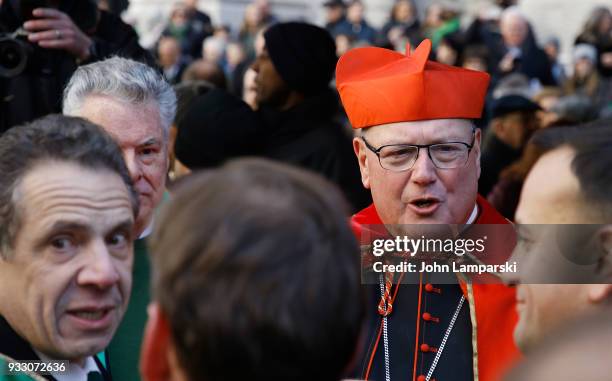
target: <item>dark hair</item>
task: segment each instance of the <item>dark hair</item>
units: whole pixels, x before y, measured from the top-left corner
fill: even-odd
[[[213,85],[214,87],[222,89],[227,89],[227,80],[222,68],[219,64],[209,61],[203,59],[199,59],[189,64],[183,73],[181,78],[181,82],[194,81],[205,81]]]
[[[603,18],[611,16],[611,12],[609,8],[605,6],[597,6],[592,9],[591,12],[583,26],[582,30],[580,34],[584,41],[593,44],[597,44],[600,37],[599,32],[599,26]]]
[[[463,52],[463,60],[464,62],[469,59],[480,59],[487,63],[488,57],[488,50],[485,45],[476,44],[472,44],[466,46]]]
[[[200,80],[194,80],[190,81],[185,81],[173,86],[175,92],[177,97],[177,104],[176,113],[173,124],[175,127],[179,125],[189,109],[193,100],[199,96],[207,93],[214,88],[214,85],[206,81]]]
[[[49,115],[25,125],[14,127],[3,134],[0,139],[0,252],[4,253],[13,247],[15,237],[20,227],[20,217],[13,193],[27,173],[37,165],[52,160],[68,161],[93,169],[107,169],[120,175],[129,190],[135,217],[138,211],[138,199],[134,189],[120,149],[110,136],[94,124],[81,118],[58,115]]]
[[[418,12],[414,3],[414,0],[395,0],[395,1],[391,8],[389,16],[389,20],[394,22],[398,21],[396,17],[397,9],[399,7],[399,3],[404,1],[408,3],[412,10],[414,18],[416,19],[417,17]]]
[[[346,204],[338,190],[319,176],[300,169],[259,159],[242,159],[228,163],[219,169],[198,174],[187,181],[163,211],[152,240],[153,288],[155,297],[169,321],[180,364],[192,380],[340,380],[356,349],[364,312],[364,299],[360,282],[358,244],[349,227]]]
[[[604,206],[612,213],[612,119],[601,119],[587,124],[568,127],[557,127],[541,130],[533,135],[533,143],[545,152],[567,145],[576,152],[571,164],[573,173],[579,181],[580,187],[586,199],[600,206]]]

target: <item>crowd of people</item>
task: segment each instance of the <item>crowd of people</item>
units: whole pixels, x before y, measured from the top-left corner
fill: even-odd
[[[612,287],[612,12],[606,7],[595,8],[574,43],[571,69],[559,64],[559,41],[553,38],[540,45],[529,17],[511,0],[491,1],[469,24],[461,23],[461,8],[432,1],[421,20],[412,0],[395,0],[387,23],[379,30],[368,23],[362,1],[326,0],[326,25],[279,18],[268,0],[254,0],[246,6],[240,31],[217,24],[192,1],[176,2],[156,42],[144,49],[134,28],[110,11],[109,2],[66,0],[30,1],[0,0],[0,349],[0,381],[327,380],[473,380],[606,379],[612,358],[609,349]],[[516,262],[519,270],[506,274],[488,273],[488,282],[464,272],[451,275],[452,283],[424,270],[415,275],[385,270],[366,283],[373,238],[420,234],[430,225],[462,226],[457,234],[465,236],[479,227],[506,227],[510,233],[489,246],[484,259],[468,255],[462,260]]]
[[[334,40],[337,57],[356,47],[375,46],[402,52],[410,45],[413,49],[424,39],[432,39],[431,59],[444,64],[488,72],[491,77],[484,114],[476,123],[484,132],[483,157],[484,168],[479,185],[479,192],[511,220],[517,205],[520,186],[537,155],[537,149],[526,144],[532,133],[540,128],[583,123],[612,115],[612,12],[606,7],[594,7],[571,48],[572,63],[569,68],[559,63],[560,47],[558,38],[551,37],[539,44],[530,20],[516,5],[516,1],[498,0],[480,9],[475,20],[461,24],[461,9],[446,2],[431,2],[421,20],[413,0],[395,0],[388,20],[380,30],[368,23],[366,9],[362,1],[329,0],[324,3],[325,27]],[[278,21],[267,0],[257,0],[246,6],[244,19],[239,31],[232,31],[226,26],[214,26],[206,15],[196,9],[194,0],[177,4],[173,9],[167,26],[152,50],[169,81],[174,84],[202,80],[240,97],[255,110],[263,105],[256,98],[257,59],[263,44],[263,31]],[[335,110],[335,119],[344,125],[349,125],[342,110]],[[324,111],[319,106],[317,111],[307,110],[308,115]],[[357,202],[356,208],[364,205]]]

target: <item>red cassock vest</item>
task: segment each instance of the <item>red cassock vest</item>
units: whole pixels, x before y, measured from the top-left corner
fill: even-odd
[[[515,289],[501,284],[472,284],[460,283],[461,289],[469,305],[469,313],[472,325],[472,363],[474,380],[483,381],[496,381],[501,379],[506,371],[514,364],[519,357],[519,352],[513,341],[513,332],[517,319],[515,307]],[[511,223],[500,214],[482,197],[477,196],[478,214],[475,224],[508,224]],[[359,240],[364,225],[374,225],[383,224],[373,204],[353,216],[351,220],[352,227]],[[415,366],[415,370],[411,378],[415,381],[424,380],[424,376],[417,371]],[[369,368],[366,363],[368,371],[363,372],[361,377],[368,378]],[[365,360],[372,362],[374,355]],[[393,331],[388,334],[393,337]],[[419,297],[419,311],[421,306]],[[373,345],[375,352],[377,345]],[[379,307],[375,305],[370,308]],[[441,363],[438,367],[445,365]]]

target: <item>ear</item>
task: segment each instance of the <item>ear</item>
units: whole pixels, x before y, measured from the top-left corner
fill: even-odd
[[[588,299],[590,303],[597,304],[604,304],[606,300],[610,299],[612,295],[612,284],[592,284],[588,286]]]
[[[148,306],[148,320],[146,325],[140,359],[140,371],[144,381],[166,381],[170,380],[172,371],[169,360],[169,354],[171,350],[170,336],[170,327],[168,322],[161,309],[157,303],[153,302]]]
[[[353,137],[353,148],[358,160],[361,176],[362,182],[365,188],[370,189],[369,172],[367,157],[366,152],[367,148],[364,143],[363,140],[358,137]]]
[[[503,123],[502,118],[494,118],[490,123],[490,127],[497,137],[503,137],[504,131],[504,127]]]
[[[475,136],[474,145],[473,149],[476,160],[477,178],[478,179],[480,178],[481,172],[481,147],[482,133],[480,128],[476,128],[475,132]]]

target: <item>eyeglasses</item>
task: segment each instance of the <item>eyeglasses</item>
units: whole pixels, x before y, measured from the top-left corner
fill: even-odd
[[[439,169],[453,169],[461,167],[466,164],[475,141],[475,133],[474,130],[471,144],[460,142],[449,142],[423,145],[401,144],[386,145],[376,148],[370,145],[364,137],[361,137],[367,148],[377,155],[382,168],[392,171],[397,172],[405,171],[411,169],[418,158],[420,149],[427,148],[428,155],[435,167]]]

